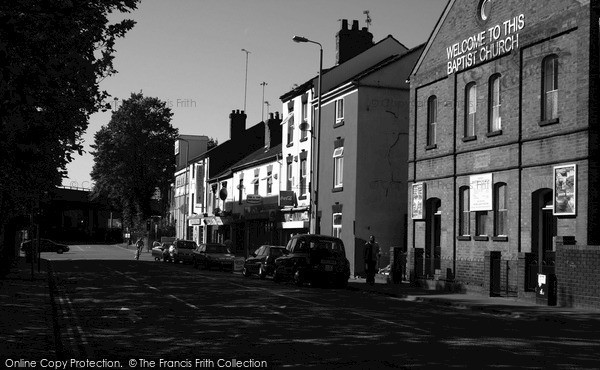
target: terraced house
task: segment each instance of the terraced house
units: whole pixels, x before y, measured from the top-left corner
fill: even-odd
[[[411,75],[409,178],[409,270],[413,279],[440,284],[450,281],[464,288],[499,294],[533,297],[552,285],[557,290],[559,304],[591,305],[600,303],[598,292],[599,278],[593,272],[599,261],[600,240],[598,207],[600,178],[598,135],[599,18],[598,1],[562,0],[526,1],[450,0]],[[556,275],[557,285],[543,280]]]

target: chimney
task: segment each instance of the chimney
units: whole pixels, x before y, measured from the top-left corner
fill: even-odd
[[[343,19],[341,29],[336,35],[336,64],[338,65],[354,57],[368,49],[374,45],[373,40],[373,36],[366,27],[359,29],[359,24],[358,20],[353,20],[352,27],[350,30],[348,27],[348,20]]]
[[[242,111],[238,110],[232,110],[229,116],[230,120],[230,139],[233,141],[238,141],[244,137],[244,133],[246,129],[246,115],[242,109]]]
[[[279,114],[279,112],[275,112],[275,114],[269,112],[269,117],[266,123],[265,128],[265,149],[267,150],[272,148],[278,145],[282,142],[282,131],[281,122],[282,120]]]

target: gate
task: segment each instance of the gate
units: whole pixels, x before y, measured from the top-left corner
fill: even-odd
[[[497,251],[491,251],[490,254],[490,296],[500,296],[501,292],[501,252]]]

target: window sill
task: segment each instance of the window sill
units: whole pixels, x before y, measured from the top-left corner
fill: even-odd
[[[473,240],[474,239],[476,241],[488,241],[489,239],[489,237],[487,236],[474,236]]]
[[[490,238],[493,240],[491,241],[500,242],[506,242],[508,241],[508,237],[506,236],[497,236]]]
[[[428,150],[437,149],[437,144],[433,144],[431,145],[427,145],[425,148],[425,150]]]
[[[471,236],[467,235],[462,235],[464,236],[457,236],[457,240],[462,241],[469,241],[471,240]]]
[[[343,191],[343,187],[336,187],[332,189],[332,193],[340,192]]]
[[[289,143],[285,146],[288,148],[293,146],[293,142]]]
[[[559,118],[555,118],[553,119],[540,121],[539,124],[541,127],[555,124],[559,123]]]
[[[304,142],[308,140],[308,136],[303,138],[302,139],[301,137],[300,142]]]
[[[475,135],[471,136],[467,136],[462,138],[462,141],[465,142],[475,141],[477,138],[477,136]]]
[[[497,130],[492,132],[488,132],[486,135],[487,138],[492,137],[502,135],[502,130],[500,129],[501,130]]]
[[[333,128],[336,128],[344,125],[344,120],[340,120],[342,121],[336,121],[338,122],[334,123]]]
[[[307,196],[306,195],[302,195],[298,197],[298,200],[303,200],[307,199]]]

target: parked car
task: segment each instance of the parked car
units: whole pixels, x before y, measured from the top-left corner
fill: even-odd
[[[151,251],[152,255],[152,257],[156,260],[154,261],[159,261],[161,260],[166,261],[170,260],[170,256],[168,254],[168,250],[171,244],[172,243],[159,243],[159,244],[153,247]]]
[[[68,252],[70,249],[68,245],[57,243],[51,240],[42,238],[40,240],[40,252],[55,252],[61,254],[64,252]],[[38,243],[36,239],[32,240],[27,240],[21,243],[21,250],[27,253],[31,252],[33,246]]]
[[[194,267],[202,269],[210,269],[216,267],[222,270],[228,270],[233,271],[235,257],[225,244],[217,243],[208,243],[199,245],[193,253],[193,261]]]
[[[259,277],[264,279],[268,275],[273,275],[275,267],[275,259],[282,256],[287,253],[285,246],[276,246],[264,245],[259,248],[244,262],[243,275],[247,277],[253,274],[257,274]]]
[[[183,262],[184,263],[193,263],[194,252],[198,246],[195,241],[189,240],[175,240],[172,245],[174,246],[175,250],[171,255],[171,257],[175,263]]]
[[[274,281],[290,280],[294,281],[297,285],[302,285],[307,282],[313,285],[318,285],[331,283],[338,287],[346,287],[350,276],[350,265],[345,253],[345,249],[341,239],[329,236],[310,234],[294,235],[289,241],[286,247],[288,252],[285,256],[280,257],[275,260],[275,269],[273,277]]]

